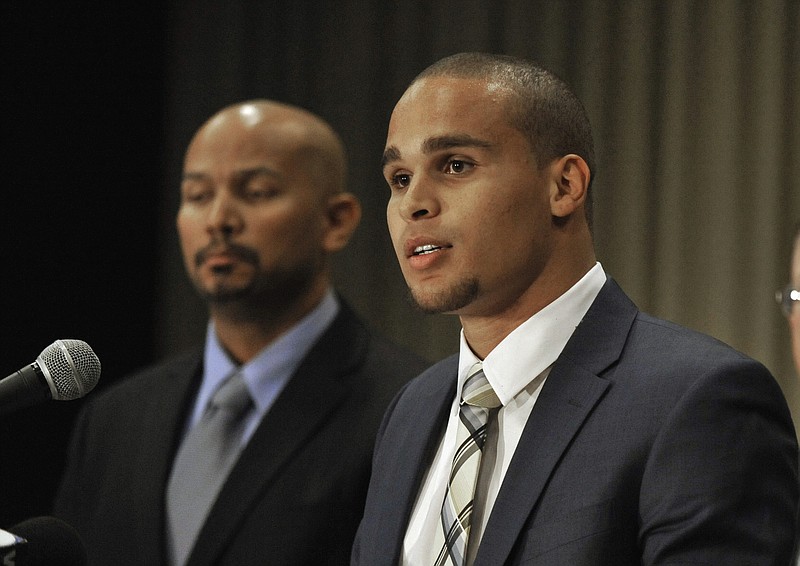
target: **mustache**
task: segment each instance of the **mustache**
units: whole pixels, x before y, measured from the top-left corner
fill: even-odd
[[[199,267],[207,260],[209,256],[223,252],[229,255],[233,255],[246,262],[256,265],[260,262],[256,251],[249,247],[234,243],[214,241],[198,251],[195,255],[195,265]]]

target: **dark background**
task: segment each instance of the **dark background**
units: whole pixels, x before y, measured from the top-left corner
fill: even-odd
[[[206,316],[184,275],[173,224],[182,154],[191,135],[211,114],[226,105],[256,97],[273,98],[305,107],[329,119],[349,149],[351,185],[364,206],[363,222],[335,265],[339,291],[375,328],[433,360],[457,350],[459,324],[453,317],[421,315],[409,307],[385,226],[386,187],[378,168],[391,108],[411,78],[431,62],[454,52],[472,50],[502,52],[536,59],[570,82],[586,105],[594,129],[599,166],[595,182],[595,235],[600,261],[643,309],[716,336],[764,362],[776,375],[794,408],[800,407],[800,390],[791,361],[786,326],[773,300],[774,290],[787,283],[790,240],[800,213],[800,4],[795,0],[215,0],[24,2],[0,0],[1,117],[0,181],[4,196],[1,229],[3,344],[1,378],[25,366],[57,338],[78,338],[90,343],[103,364],[99,388],[108,387],[130,371],[183,348],[201,337]],[[53,402],[0,417],[0,529],[47,512],[61,471],[70,427],[81,402]]]
[[[90,344],[102,362],[101,387],[151,359],[155,348],[154,315],[157,300],[155,266],[158,262],[159,195],[162,191],[165,12],[153,3],[132,3],[122,10],[119,4],[98,2],[92,6],[69,2],[4,2],[2,6],[2,143],[0,176],[4,194],[2,233],[4,341],[1,375],[8,375],[33,361],[45,347],[60,338],[79,338]],[[80,402],[53,402],[0,417],[0,529],[27,518],[47,513],[66,445],[70,424]]]

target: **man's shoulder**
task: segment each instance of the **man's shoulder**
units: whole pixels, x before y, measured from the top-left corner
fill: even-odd
[[[415,377],[407,382],[395,400],[401,409],[404,405],[415,406],[420,398],[433,398],[437,399],[442,395],[448,396],[455,392],[455,387],[457,379],[458,363],[458,353],[445,358],[426,368]]]
[[[369,340],[368,346],[369,352],[369,356],[376,363],[385,363],[395,362],[395,365],[415,372],[415,375],[421,373],[431,365],[429,361],[409,348],[375,331],[368,330]]]
[[[624,325],[613,326],[618,331],[625,331],[625,345],[623,355],[635,351],[640,356],[669,359],[682,359],[689,363],[723,363],[727,361],[742,362],[755,362],[750,357],[714,336],[667,319],[652,315],[638,309],[617,284],[610,277],[606,286],[598,297],[600,308],[591,310],[590,314],[599,314],[604,321],[609,321],[612,326],[620,320],[626,321]],[[603,328],[602,324],[594,324],[598,328]]]
[[[93,404],[129,403],[133,400],[158,394],[168,380],[181,378],[190,374],[196,374],[202,364],[202,348],[192,350],[173,355],[151,363],[117,379],[109,385],[90,397]]]
[[[691,353],[694,360],[722,363],[727,360],[732,361],[756,361],[722,340],[701,331],[677,323],[641,312],[637,316],[631,332],[630,341],[637,343],[658,342],[661,346],[653,353],[671,357],[686,357],[686,353]]]
[[[764,394],[780,403],[782,399],[780,387],[772,374],[764,364],[721,340],[703,332],[660,318],[640,313],[633,324],[613,378],[619,383],[633,380],[641,386],[648,384],[661,394],[681,396],[687,391],[699,392],[707,389],[717,391],[748,391],[750,395]]]
[[[352,366],[354,382],[358,383],[361,393],[373,398],[383,409],[400,389],[430,366],[430,362],[411,350],[374,331],[367,331],[363,355],[353,356],[359,360],[356,365]]]
[[[369,371],[378,370],[381,374],[398,375],[407,379],[417,375],[430,366],[430,362],[407,346],[400,344],[372,326],[351,308],[347,302],[343,301],[340,313],[328,331],[327,347],[337,344],[339,348],[349,349],[355,359],[360,359],[362,368]]]

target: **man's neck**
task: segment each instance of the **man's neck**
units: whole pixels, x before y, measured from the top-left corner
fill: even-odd
[[[464,314],[460,316],[465,338],[473,351],[480,359],[484,359],[497,345],[519,326],[565,293],[590,271],[597,259],[591,254],[582,265],[569,269],[570,276],[560,275],[552,280],[539,280],[532,285],[511,304],[486,313],[472,315]]]
[[[231,357],[240,363],[245,363],[251,360],[262,350],[294,326],[320,304],[325,292],[324,291],[306,295],[291,304],[283,304],[278,308],[260,306],[226,305],[216,305],[211,307],[211,317],[214,323],[218,339]]]

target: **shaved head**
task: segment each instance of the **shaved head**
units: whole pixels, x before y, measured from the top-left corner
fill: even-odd
[[[192,140],[186,152],[187,159],[196,145],[218,136],[221,130],[232,128],[246,129],[260,136],[265,144],[272,144],[279,140],[287,152],[307,164],[306,171],[312,177],[322,196],[327,196],[344,191],[347,183],[347,158],[343,143],[331,126],[321,118],[302,108],[270,100],[256,99],[235,104],[222,109],[209,119],[198,131]]]

